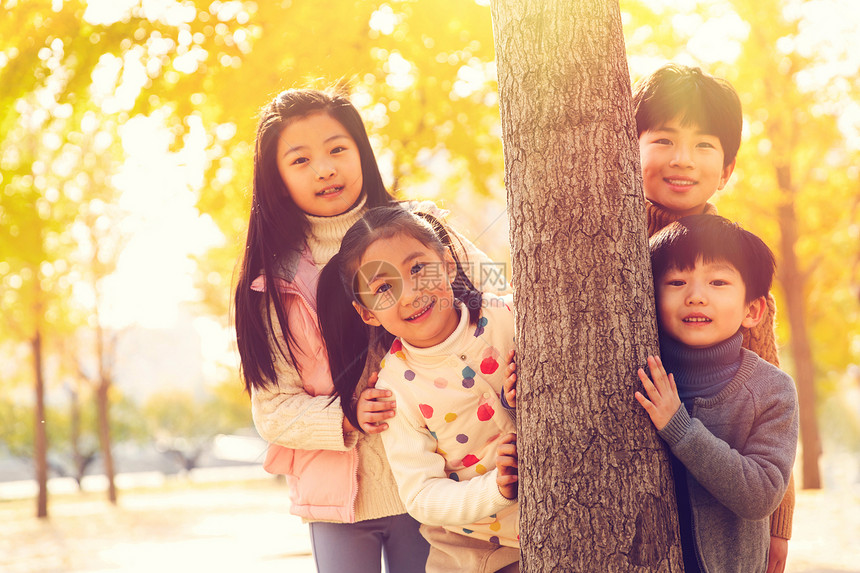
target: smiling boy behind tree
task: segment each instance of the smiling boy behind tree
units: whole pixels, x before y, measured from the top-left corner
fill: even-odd
[[[743,329],[753,328],[763,316],[775,266],[772,253],[758,237],[719,216],[699,215],[682,218],[656,234],[650,242],[662,360],[649,356],[648,363],[653,383],[641,368],[638,372],[648,397],[637,391],[636,397],[671,450],[685,572],[710,571],[746,573],[767,571],[770,540],[768,517],[779,504],[788,485],[797,447],[798,409],[794,383],[788,375],[741,346]]]
[[[740,143],[743,121],[740,99],[732,86],[726,81],[704,73],[698,68],[669,63],[638,82],[633,92],[633,106],[637,124],[649,236],[686,215],[704,214],[717,215],[717,210],[709,201],[714,194],[725,187],[733,172]],[[788,541],[791,537],[794,503],[794,484],[792,479],[782,502],[771,517],[771,567],[768,572],[779,573],[784,569]],[[769,292],[766,298],[767,305],[761,321],[753,328],[745,329],[743,346],[775,366],[780,366],[775,335],[775,301]]]

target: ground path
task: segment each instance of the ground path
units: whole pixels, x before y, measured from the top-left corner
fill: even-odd
[[[208,483],[187,479],[170,480],[159,486],[121,491],[119,508],[109,507],[102,492],[52,495],[48,522],[32,518],[36,506],[32,500],[0,501],[0,569],[3,573],[92,572],[149,572],[164,573],[199,571],[214,573],[245,571],[257,573],[314,573],[306,525],[289,514],[286,486],[272,477],[240,481]],[[794,536],[790,546],[789,573],[860,573],[860,487],[836,491],[798,492]]]

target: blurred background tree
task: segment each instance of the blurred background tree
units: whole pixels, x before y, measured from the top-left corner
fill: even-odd
[[[363,115],[387,183],[403,197],[432,198],[451,210],[455,225],[498,261],[509,261],[497,88],[488,0],[316,0],[251,1],[3,0],[6,16],[0,24],[0,353],[13,359],[0,367],[5,403],[15,410],[15,421],[29,407],[38,480],[47,480],[48,427],[73,423],[52,411],[56,401],[67,411],[71,394],[62,389],[81,363],[95,372],[111,358],[98,353],[99,341],[130,345],[162,295],[153,283],[181,292],[201,340],[206,386],[239,412],[244,402],[235,359],[229,353],[229,296],[246,224],[257,110],[285,87],[338,85],[348,91]],[[836,396],[857,385],[860,360],[860,93],[860,55],[851,50],[860,25],[851,0],[627,0],[621,5],[633,81],[669,60],[696,65],[733,83],[744,101],[745,136],[732,182],[714,199],[721,213],[759,234],[776,250],[782,271],[776,287],[783,366],[796,377],[805,405],[803,486],[815,486],[818,463],[814,421],[822,421],[824,453],[859,441],[842,437],[859,426],[830,420],[856,418]],[[127,354],[117,353],[113,380],[104,393],[112,405],[133,397]],[[153,236],[180,237],[207,235],[196,250],[174,239],[175,266],[161,250],[153,263],[140,256],[157,248]],[[147,290],[126,277],[145,262],[153,281]],[[4,440],[22,429],[3,418]],[[233,428],[249,425],[248,414],[232,418]],[[37,511],[48,513],[45,489]],[[116,415],[106,414],[118,440]],[[189,378],[176,391],[191,391]],[[148,235],[140,211],[150,218]]]
[[[849,3],[829,0],[747,2],[743,0],[710,0],[674,5],[640,2],[628,23],[628,47],[634,75],[646,73],[667,59],[703,66],[706,72],[728,79],[738,91],[745,111],[744,135],[732,181],[714,200],[720,212],[761,236],[775,252],[779,264],[775,290],[782,365],[795,378],[801,405],[801,487],[821,488],[819,460],[822,450],[818,421],[823,415],[818,403],[823,397],[832,411],[834,404],[828,400],[851,364],[857,364],[860,353],[860,266],[860,180],[857,162],[860,152],[860,91],[860,59],[851,49],[850,39],[860,34],[860,19],[847,16]],[[833,446],[842,438],[856,442],[856,436],[829,435]],[[858,417],[856,412],[841,411],[837,418]]]

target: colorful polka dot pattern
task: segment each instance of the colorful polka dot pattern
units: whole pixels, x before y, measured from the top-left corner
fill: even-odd
[[[467,366],[462,371],[463,380],[461,384],[465,388],[469,389],[473,387],[475,383],[474,378],[476,374],[474,370]]]
[[[486,327],[488,323],[488,318],[482,316],[478,321],[476,331],[475,329],[474,336],[479,337],[483,335]]]
[[[507,307],[486,308],[471,333],[463,332],[468,342],[438,363],[410,360],[410,352],[399,339],[395,339],[384,361],[389,365],[390,375],[386,377],[395,389],[399,387],[398,401],[411,409],[436,442],[435,452],[445,458],[445,474],[451,481],[460,482],[484,475],[495,469],[496,444],[502,435],[515,430],[514,423],[501,407],[499,396],[505,375],[504,360],[513,345],[513,314]],[[504,544],[516,543],[516,508],[512,520],[491,516],[457,531],[481,539]],[[390,376],[399,371],[396,379]]]
[[[468,536],[484,540],[498,545],[519,546],[519,537],[517,525],[519,505],[515,504],[504,509],[477,522],[464,527],[456,528],[458,532]]]
[[[460,364],[466,363],[459,371],[460,385],[452,386],[444,368],[433,369],[433,378],[427,379],[419,367],[405,367],[401,378],[407,382],[414,395],[423,397],[417,406],[420,413],[432,435],[437,441],[437,452],[448,451],[457,458],[448,461],[450,475],[462,478],[461,471],[467,467],[472,475],[482,475],[494,466],[494,444],[501,434],[496,427],[489,435],[487,431],[498,410],[498,390],[495,385],[501,386],[504,369],[500,368],[502,352],[493,342],[490,317],[481,316],[474,332],[475,337],[482,336],[481,344],[468,356],[460,354],[457,358]],[[398,359],[404,366],[408,363],[402,341],[396,338],[387,354]],[[449,402],[437,402],[433,389],[443,392],[455,392],[446,395]],[[486,384],[494,380],[493,392],[488,394]],[[509,339],[505,346],[511,346],[513,341]],[[509,310],[507,318],[512,322]],[[478,463],[486,459],[489,463]],[[443,437],[440,442],[439,431]]]
[[[499,366],[499,351],[494,347],[491,346],[486,348],[482,354],[482,359],[480,367],[481,372],[487,375],[495,373]]]

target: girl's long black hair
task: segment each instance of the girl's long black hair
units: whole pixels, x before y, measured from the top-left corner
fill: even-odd
[[[295,256],[302,251],[309,226],[306,216],[293,202],[279,172],[277,161],[278,139],[283,129],[293,121],[318,113],[327,114],[342,124],[356,143],[359,151],[363,181],[362,193],[369,208],[395,201],[385,188],[362,120],[356,109],[345,96],[318,90],[296,89],[282,92],[262,109],[256,136],[252,197],[246,243],[234,297],[234,321],[246,392],[275,382],[276,352],[295,363],[296,340],[290,331],[274,280],[277,264],[286,257]],[[265,292],[251,291],[251,284],[259,274],[265,275]],[[275,336],[272,319],[272,306],[286,345]]]
[[[333,399],[339,396],[344,414],[354,427],[360,428],[357,418],[354,399],[356,388],[365,369],[369,349],[379,344],[385,349],[389,349],[394,337],[381,328],[365,324],[352,305],[353,301],[362,304],[356,294],[355,277],[362,257],[370,245],[378,240],[400,235],[408,236],[435,250],[441,258],[447,249],[456,263],[456,276],[452,282],[453,296],[468,308],[471,323],[478,322],[483,294],[477,290],[466,274],[457,255],[454,241],[456,237],[434,216],[422,213],[412,213],[399,205],[371,208],[345,233],[340,250],[323,269],[318,285],[319,320],[328,355],[334,386]]]

